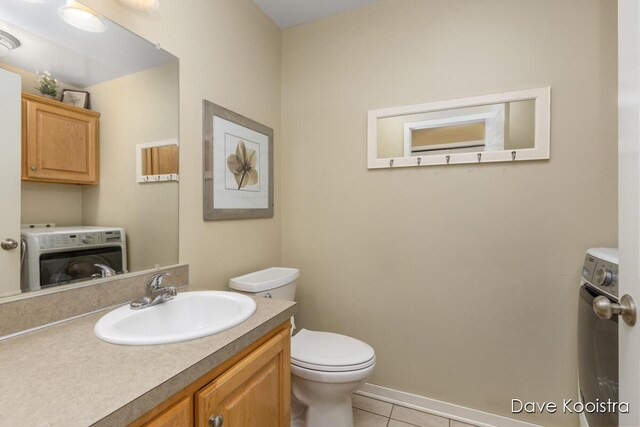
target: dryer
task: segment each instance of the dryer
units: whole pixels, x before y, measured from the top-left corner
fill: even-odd
[[[599,296],[604,296],[614,303],[618,303],[618,250],[613,248],[592,248],[587,251],[584,262],[579,292],[578,337],[578,367],[579,397],[582,402],[597,402],[618,401],[618,315],[613,315],[608,321],[598,317],[593,311],[593,300]],[[579,415],[581,427],[610,427],[618,425],[618,413],[590,413],[584,412]]]

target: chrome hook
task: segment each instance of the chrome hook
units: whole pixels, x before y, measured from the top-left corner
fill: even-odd
[[[516,159],[516,152],[515,150],[511,152],[512,157],[512,161],[515,161]]]
[[[449,164],[450,162],[450,155],[447,155],[446,158],[446,163]]]
[[[481,162],[482,153],[478,153],[477,155],[478,161],[479,162]]]
[[[394,161],[394,159],[390,159],[389,164],[390,167],[393,167]]]
[[[417,165],[420,166],[421,164],[421,157],[418,157],[417,160]]]

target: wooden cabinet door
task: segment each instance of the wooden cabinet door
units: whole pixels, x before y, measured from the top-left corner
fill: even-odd
[[[196,396],[196,427],[209,427],[209,418],[217,416],[223,417],[223,427],[288,427],[290,423],[290,330],[288,329],[279,333],[198,392]]]
[[[192,418],[192,401],[191,397],[186,397],[181,400],[144,425],[144,427],[189,427],[193,425]]]
[[[75,183],[80,184],[98,184],[98,164],[99,113],[73,107],[54,101],[34,99],[23,94],[25,121],[25,131],[23,135],[23,180]]]

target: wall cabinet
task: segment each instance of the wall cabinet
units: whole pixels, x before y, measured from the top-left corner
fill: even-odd
[[[289,427],[290,420],[290,323],[287,321],[251,346],[202,377],[144,416],[132,423],[130,427],[144,426],[149,427],[185,427],[189,426],[206,427],[217,425],[225,427]]]
[[[76,107],[56,101],[22,92],[22,180],[44,182],[82,184],[97,184],[99,179],[99,121],[100,113]]]

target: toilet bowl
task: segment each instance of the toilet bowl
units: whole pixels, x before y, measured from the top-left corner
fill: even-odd
[[[305,427],[331,426],[336,427],[353,427],[351,394],[361,387],[373,371],[375,366],[375,357],[374,350],[368,344],[353,338],[333,333],[313,331],[302,329],[292,338],[291,353],[292,392],[295,406],[301,404],[305,407],[303,411],[294,411],[294,417],[299,417],[296,423],[300,425],[299,420],[303,418]]]
[[[291,423],[292,427],[353,427],[351,394],[363,385],[374,370],[376,360],[373,348],[362,341],[340,334],[302,329],[291,338],[291,368],[292,400]],[[231,289],[250,295],[289,300],[294,300],[299,270],[291,268],[271,268],[231,279],[229,285]]]

